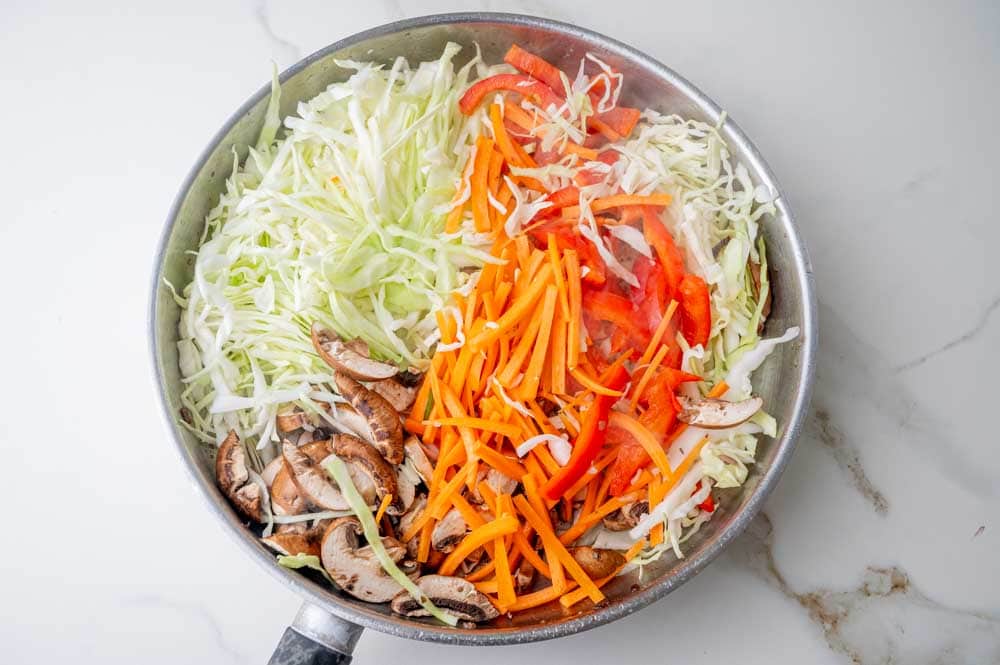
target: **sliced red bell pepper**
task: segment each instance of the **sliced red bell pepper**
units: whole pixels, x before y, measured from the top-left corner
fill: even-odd
[[[707,345],[711,330],[711,314],[709,293],[707,285],[701,277],[689,273],[684,275],[678,287],[680,310],[681,331],[690,346]]]
[[[528,232],[538,247],[543,248],[547,247],[547,233],[554,233],[557,246],[560,250],[573,249],[577,251],[581,266],[587,268],[587,273],[581,278],[584,283],[591,286],[599,286],[606,283],[606,265],[593,244],[579,234],[576,229],[576,221],[566,222],[553,220],[539,225]]]
[[[659,262],[639,255],[633,263],[633,273],[639,283],[638,287],[632,287],[632,298],[640,323],[651,333],[656,330],[662,318],[663,313],[669,300],[667,282],[662,268]]]
[[[617,106],[603,113],[597,113],[595,117],[622,137],[628,137],[638,123],[641,116],[640,110],[632,107]]]
[[[672,299],[677,298],[677,290],[685,272],[684,260],[670,233],[663,224],[655,208],[648,206],[641,206],[640,213],[643,220],[643,232],[645,238],[656,254],[662,268],[667,287],[667,298]]]
[[[559,106],[564,102],[550,87],[538,80],[525,75],[509,74],[500,74],[480,80],[467,89],[459,101],[459,107],[462,113],[470,115],[488,94],[500,91],[509,91],[516,92],[530,98],[536,103],[545,108],[552,104]]]
[[[580,431],[574,442],[570,458],[566,465],[554,474],[542,489],[543,496],[550,500],[556,500],[587,472],[603,446],[606,437],[609,411],[618,398],[604,395],[596,395],[594,400],[582,416]],[[619,365],[604,385],[612,390],[622,390],[630,378],[628,371],[623,365]]]
[[[562,72],[556,67],[540,57],[525,50],[516,44],[513,44],[504,57],[504,61],[524,73],[535,78],[549,86],[553,91],[560,91],[564,89],[561,76]]]
[[[698,504],[698,507],[703,510],[709,512],[714,512],[715,508],[715,503],[711,493],[705,498],[705,500]],[[701,488],[701,481],[699,480],[696,484],[692,493],[692,495],[697,493]]]

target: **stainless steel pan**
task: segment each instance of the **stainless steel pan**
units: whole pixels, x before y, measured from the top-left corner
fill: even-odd
[[[181,387],[176,348],[179,310],[163,285],[163,278],[182,285],[191,280],[192,257],[185,252],[196,249],[206,213],[215,205],[231,170],[233,148],[243,158],[262,125],[269,87],[265,85],[239,109],[209,143],[184,182],[169,213],[155,261],[150,310],[150,340],[157,385],[169,431],[181,457],[213,511],[245,552],[304,600],[304,605],[273,656],[271,663],[346,662],[363,627],[408,638],[454,644],[489,645],[532,642],[579,632],[625,616],[664,596],[700,571],[743,531],[777,481],[793,449],[810,396],[816,343],[816,308],[810,263],[784,198],[779,196],[776,215],[764,221],[775,304],[767,325],[770,335],[795,324],[803,329],[798,341],[780,347],[755,376],[755,385],[781,426],[778,438],[761,442],[757,462],[743,488],[723,491],[718,514],[688,542],[684,560],[667,557],[647,568],[641,580],[627,574],[607,586],[607,602],[568,613],[555,603],[469,631],[392,615],[386,607],[367,604],[277,565],[273,556],[243,525],[216,486],[209,456],[177,422]],[[447,40],[470,46],[478,42],[487,61],[499,61],[513,41],[571,70],[586,52],[593,52],[626,75],[625,103],[716,123],[722,110],[686,80],[664,65],[618,41],[575,26],[522,15],[473,13],[428,16],[389,24],[341,40],[300,61],[282,74],[282,117],[294,113],[296,104],[319,93],[330,83],[350,75],[333,61],[342,58],[388,62],[401,55],[413,62],[438,58]],[[746,164],[754,180],[782,193],[774,177],[754,146],[730,118],[720,128],[736,160]]]

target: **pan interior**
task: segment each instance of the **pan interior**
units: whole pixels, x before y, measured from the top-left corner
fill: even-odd
[[[795,324],[804,330],[798,341],[780,347],[755,376],[755,387],[780,424],[778,439],[761,438],[756,463],[743,487],[719,492],[720,504],[715,517],[687,542],[683,561],[667,555],[637,574],[623,576],[606,587],[608,600],[597,608],[585,602],[569,613],[556,604],[517,614],[473,631],[457,631],[392,615],[386,607],[363,603],[341,594],[320,581],[282,569],[244,527],[215,487],[210,457],[177,421],[181,384],[176,347],[179,309],[161,283],[186,284],[192,279],[193,258],[188,252],[197,249],[206,214],[217,202],[232,168],[233,148],[242,161],[262,126],[268,90],[259,91],[215,137],[179,194],[169,218],[156,268],[151,315],[152,348],[167,420],[185,462],[220,518],[226,521],[242,546],[290,587],[328,611],[371,628],[413,638],[456,643],[494,643],[532,641],[574,632],[620,617],[670,591],[699,570],[750,521],[790,453],[808,395],[813,319],[813,307],[808,264],[786,207],[779,198],[777,215],[763,219],[774,292],[774,306],[764,335],[772,336]],[[339,42],[297,64],[282,75],[281,117],[293,114],[298,103],[319,94],[329,83],[347,78],[352,73],[336,65],[336,58],[390,63],[400,55],[412,62],[437,59],[446,43],[453,40],[464,47],[455,64],[466,62],[478,44],[486,61],[498,62],[514,41],[571,72],[587,51],[595,54],[623,73],[626,83],[622,103],[713,123],[719,120],[719,108],[669,69],[607,38],[570,26],[530,18],[502,15],[453,15],[411,20],[379,28]],[[745,163],[754,181],[780,192],[763,161],[731,120],[720,128],[735,161]]]

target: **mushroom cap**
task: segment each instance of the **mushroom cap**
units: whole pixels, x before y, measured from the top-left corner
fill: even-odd
[[[396,465],[395,470],[397,485],[397,494],[401,503],[404,512],[408,510],[412,505],[416,497],[417,489],[417,485],[411,478],[410,471],[404,469],[403,465]]]
[[[342,431],[345,429],[366,441],[374,445],[374,437],[367,418],[358,412],[354,407],[349,404],[338,404],[335,415],[333,417],[337,424],[341,426]]]
[[[283,457],[278,457],[282,465],[271,484],[270,489],[272,507],[277,515],[295,515],[305,512],[308,507],[306,500],[295,483]]]
[[[332,452],[350,464],[355,465],[362,471],[368,475],[374,485],[376,494],[380,500],[387,495],[391,495],[392,499],[387,511],[391,515],[402,515],[405,511],[405,505],[398,488],[397,475],[394,468],[388,463],[376,449],[359,438],[349,434],[337,434],[331,438],[329,444]]]
[[[334,379],[340,393],[367,421],[372,434],[372,442],[387,461],[393,464],[401,463],[404,457],[402,424],[398,413],[384,397],[365,387],[349,376],[340,372],[334,372]]]
[[[536,571],[533,565],[525,559],[522,559],[515,571],[514,578],[515,592],[520,593],[527,592],[533,584],[536,575]]]
[[[309,537],[307,532],[285,532],[281,533],[276,533],[261,539],[262,542],[272,549],[280,554],[288,556],[294,556],[298,554],[314,555],[318,556],[320,552],[319,542],[314,538]]]
[[[405,457],[411,461],[413,467],[417,473],[425,483],[429,483],[433,474],[433,467],[420,441],[417,437],[410,435],[404,442],[404,447]]]
[[[263,521],[262,499],[260,487],[250,480],[245,451],[235,430],[230,430],[227,436],[220,445],[217,451],[215,467],[217,481],[221,489],[242,515],[257,522]]]
[[[611,513],[603,519],[603,523],[606,528],[611,531],[624,531],[630,529],[635,526],[643,515],[649,512],[649,505],[648,501],[643,500],[641,501],[634,501]]]
[[[445,553],[452,551],[465,535],[467,528],[465,520],[457,509],[453,508],[434,526],[431,536],[431,545],[437,551]]]
[[[611,575],[626,563],[625,558],[619,551],[608,549],[601,549],[589,547],[574,547],[569,549],[573,557],[590,578],[597,579]]]
[[[388,379],[398,374],[398,368],[394,365],[373,360],[368,357],[367,345],[360,339],[345,343],[335,333],[322,327],[318,322],[314,322],[311,328],[311,336],[314,348],[320,356],[329,366],[358,380],[373,381]]]
[[[484,594],[478,591],[473,584],[461,578],[437,575],[428,575],[417,580],[416,584],[422,593],[435,605],[450,612],[461,619],[476,622],[485,622],[495,618],[500,614]],[[429,614],[409,593],[404,591],[392,599],[391,608],[393,612],[410,617],[430,616]]]
[[[332,521],[324,534],[320,550],[320,557],[324,567],[339,587],[349,594],[364,601],[377,603],[392,600],[403,588],[385,572],[369,546],[359,547],[358,536],[363,532],[358,519],[351,517],[343,517]],[[405,548],[393,539],[382,539],[391,558],[395,561],[402,559],[406,552]]]
[[[277,430],[282,433],[287,433],[302,428],[304,424],[309,420],[307,416],[303,411],[295,410],[294,411],[279,413],[275,416],[275,425]]]
[[[383,380],[371,382],[369,388],[383,397],[399,414],[406,413],[410,408],[415,400],[417,389],[405,386],[395,378],[389,378]]]
[[[398,532],[403,533],[408,532],[415,520],[421,513],[427,505],[427,497],[424,493],[416,496],[415,500],[408,510],[399,518]],[[416,556],[419,547],[420,537],[419,533],[406,543],[408,553],[412,556]]]
[[[329,477],[325,470],[302,449],[297,447],[286,440],[282,444],[282,453],[292,480],[305,499],[311,504],[319,508],[329,510],[346,510],[351,509],[345,498]]]
[[[273,483],[276,476],[283,466],[283,458],[279,455],[266,464],[261,473],[261,476],[266,486],[270,487]]]
[[[707,429],[717,429],[733,427],[746,421],[759,411],[762,406],[762,398],[754,397],[738,402],[733,402],[710,398],[692,398],[684,396],[677,396],[682,408],[677,417],[679,421]]]

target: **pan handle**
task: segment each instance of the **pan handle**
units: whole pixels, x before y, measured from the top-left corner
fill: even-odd
[[[304,602],[290,627],[286,628],[267,665],[348,665],[352,659],[352,654],[363,628],[331,614],[309,603]]]

